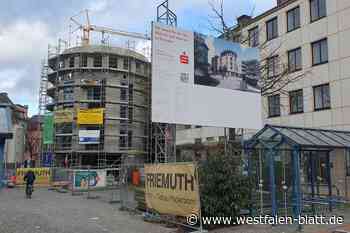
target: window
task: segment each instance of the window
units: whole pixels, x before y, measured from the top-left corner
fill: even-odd
[[[133,137],[133,133],[134,132],[130,131],[128,133],[128,147],[131,148],[133,143],[132,144],[133,139],[132,141]]]
[[[202,126],[200,126],[196,125],[195,128],[202,128]]]
[[[276,117],[281,115],[280,112],[280,96],[278,93],[277,95],[269,96],[268,99],[268,113],[269,117]]]
[[[310,0],[310,12],[311,22],[313,22],[322,18],[326,16],[326,0]]]
[[[207,137],[206,140],[207,142],[211,142],[215,141],[215,138],[213,137]]]
[[[118,57],[116,56],[111,55],[110,57],[109,55],[109,67],[112,68],[116,68],[117,70],[118,66]]]
[[[127,135],[125,130],[120,130],[119,145],[121,148],[127,147],[126,146],[126,142],[127,138],[126,137]]]
[[[259,30],[258,26],[254,28],[249,30],[248,32],[249,34],[249,46],[252,47],[257,47],[259,44]]]
[[[125,70],[129,70],[129,59],[128,58],[124,58],[123,63],[123,69]]]
[[[133,102],[134,96],[133,84],[130,84],[129,87],[129,102]]]
[[[126,75],[123,75],[123,79],[121,81],[121,86],[125,86],[128,87],[128,80],[126,79]]]
[[[136,71],[137,73],[141,73],[142,69],[141,68],[141,63],[138,61],[136,61]]]
[[[313,65],[317,65],[327,63],[328,61],[328,43],[327,39],[322,39],[322,40],[312,43],[312,61]]]
[[[346,171],[347,169],[346,173],[347,171],[347,176],[350,176],[350,150],[346,150]]]
[[[185,125],[184,128],[187,129],[191,129],[191,125]]]
[[[300,26],[300,8],[299,6],[295,8],[288,11],[287,14],[287,31],[290,32],[299,28]]]
[[[122,118],[126,119],[127,118],[128,110],[128,106],[122,105],[120,107],[120,118]]]
[[[74,67],[75,57],[73,56],[74,57],[70,57],[69,60],[69,67],[72,68]]]
[[[279,60],[278,56],[273,56],[275,57],[271,57],[267,59],[267,76],[268,78],[272,78],[278,75]]]
[[[304,111],[303,106],[303,90],[301,89],[299,90],[293,91],[289,93],[290,109],[290,113],[293,114],[298,113],[302,113]]]
[[[126,88],[121,88],[120,93],[120,97],[121,101],[127,101],[128,99],[127,98],[127,94],[128,92]]]
[[[224,143],[226,141],[226,137],[224,136],[219,136],[219,141],[220,143]]]
[[[58,68],[63,69],[61,68],[65,68],[65,62],[63,61],[59,61]]]
[[[202,143],[202,139],[200,138],[196,138],[195,140],[195,144],[201,144]]]
[[[314,90],[314,103],[315,111],[327,109],[331,108],[330,95],[330,89],[329,84],[326,84],[322,85],[314,87],[313,92]]]
[[[133,123],[133,108],[129,108],[128,112],[129,110],[128,114],[130,115],[128,115],[129,121],[129,123]]]
[[[95,55],[94,57],[93,66],[96,67],[102,67],[102,55]]]
[[[88,57],[86,55],[82,55],[81,57],[80,64],[81,67],[87,67],[88,65]]]
[[[288,52],[288,66],[289,72],[293,72],[298,71],[302,69],[302,52],[301,48],[297,48],[297,49],[292,50]]]
[[[90,87],[92,88],[88,88],[87,91],[87,99],[90,100],[100,100],[101,94],[101,88],[99,87]]]
[[[63,95],[64,101],[73,101],[74,99],[74,88],[72,87],[65,87],[63,91]]]
[[[278,37],[278,21],[277,17],[274,18],[266,22],[267,38],[267,40],[271,40]]]

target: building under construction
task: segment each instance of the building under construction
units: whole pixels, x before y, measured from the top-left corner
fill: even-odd
[[[46,107],[54,117],[54,141],[51,146],[47,145],[46,150],[54,154],[55,166],[83,167],[87,166],[101,168],[119,164],[122,158],[132,159],[134,163],[143,162],[148,151],[149,121],[150,64],[146,57],[130,48],[122,48],[103,45],[94,45],[84,44],[84,45],[67,49],[61,52],[57,49],[57,53],[49,53],[47,79],[49,84],[47,95],[53,99]],[[98,114],[102,114],[102,119],[98,119]]]

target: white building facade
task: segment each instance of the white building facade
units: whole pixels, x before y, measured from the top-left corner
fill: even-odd
[[[286,94],[276,94],[263,99],[263,114],[265,123],[271,124],[304,127],[344,130],[350,130],[350,48],[348,44],[350,40],[350,1],[344,0],[290,0],[283,2],[277,7],[254,19],[243,31],[243,35],[251,38],[250,43],[266,44],[268,48],[261,51],[261,57],[271,63],[268,75],[278,74],[286,66],[290,73],[290,77],[299,77],[297,81],[293,81],[285,88]],[[272,54],[273,52],[273,57],[267,58]]]

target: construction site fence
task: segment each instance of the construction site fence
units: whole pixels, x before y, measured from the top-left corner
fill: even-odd
[[[88,168],[76,169],[72,170],[70,190],[73,195],[79,195],[83,196],[87,199],[97,199],[104,202],[112,203],[116,203],[120,202],[119,195],[119,167],[113,167],[115,168],[98,169]]]
[[[142,211],[142,212],[146,210],[145,193],[145,183],[144,168],[144,164],[126,164],[121,165],[120,172],[120,202],[121,208],[125,210],[138,211]]]

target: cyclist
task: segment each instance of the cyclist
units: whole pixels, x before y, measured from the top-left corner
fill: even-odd
[[[31,197],[31,192],[32,194],[34,182],[36,178],[34,172],[32,170],[28,170],[24,177],[24,181],[26,182],[26,193],[27,197]]]

